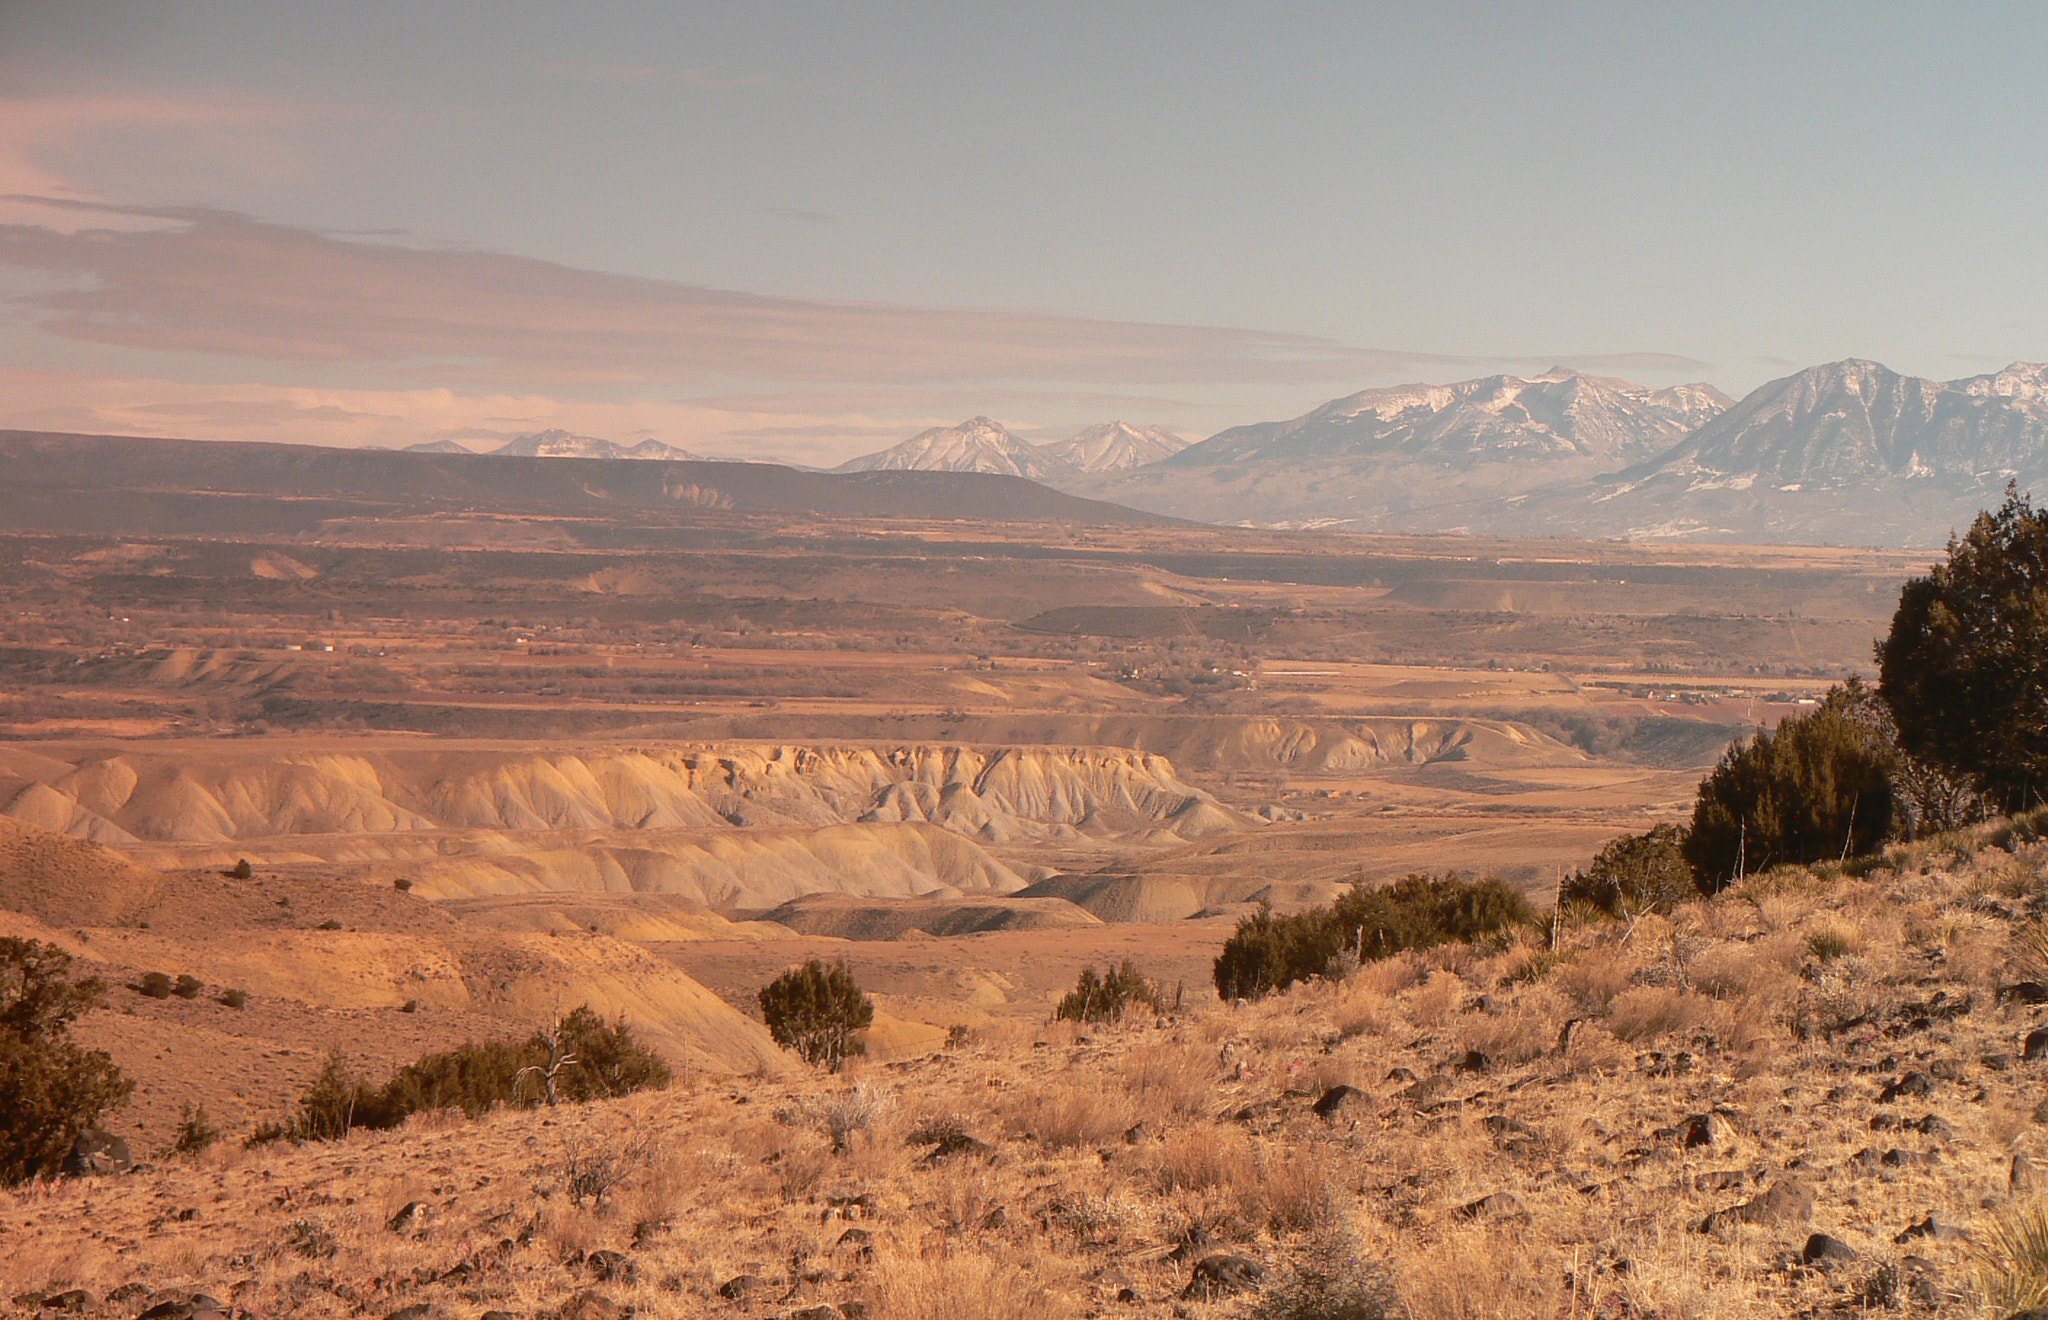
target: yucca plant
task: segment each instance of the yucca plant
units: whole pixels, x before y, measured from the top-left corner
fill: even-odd
[[[2048,1304],[2048,1201],[2036,1200],[2015,1206],[1997,1217],[1979,1236],[1974,1252],[1979,1288],[1987,1309],[1998,1316]]]

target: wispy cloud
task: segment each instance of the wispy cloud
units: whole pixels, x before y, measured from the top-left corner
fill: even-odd
[[[162,217],[115,209],[88,212],[45,205],[43,200],[104,201],[93,181],[112,158],[124,154],[149,156],[168,142],[189,149],[197,142],[209,156],[231,159],[242,171],[273,169],[290,152],[279,130],[313,112],[312,108],[238,96],[169,96],[136,94],[103,96],[80,95],[0,99],[0,222],[34,224],[57,230],[160,228],[167,223]]]
[[[357,241],[211,209],[91,208],[113,216],[176,222],[167,229],[62,232],[38,225],[0,225],[0,264],[42,273],[63,285],[24,295],[18,303],[48,334],[79,343],[290,362],[371,364],[437,382],[471,385],[643,385],[716,379],[824,383],[1003,381],[1154,383],[1331,380],[1448,360],[1439,356],[1364,350],[1319,338],[1231,328],[1120,322],[1017,310],[930,307],[773,297],[579,269],[524,257]]]

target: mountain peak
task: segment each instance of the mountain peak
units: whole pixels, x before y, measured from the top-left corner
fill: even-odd
[[[1161,427],[1140,428],[1120,419],[1084,429],[1069,439],[1041,446],[1041,451],[1086,473],[1125,471],[1165,459],[1186,449],[1189,442]]]
[[[886,471],[891,470],[971,472],[1018,476],[1037,480],[1057,474],[1067,465],[1015,436],[988,416],[978,415],[954,427],[932,427],[892,447],[852,459],[833,470],[840,472]]]
[[[628,447],[603,438],[579,435],[562,428],[551,428],[539,432],[518,436],[489,452],[494,456],[626,460],[687,461],[698,458],[689,451],[648,438]]]
[[[1246,463],[1326,462],[1336,458],[1399,458],[1464,467],[1487,463],[1568,460],[1617,468],[1664,451],[1726,406],[1725,396],[1704,384],[1661,390],[1555,366],[1550,372],[1531,378],[1500,375],[1443,385],[1409,384],[1373,389],[1332,401],[1291,421],[1233,428],[1188,449],[1171,460],[1177,466]]]

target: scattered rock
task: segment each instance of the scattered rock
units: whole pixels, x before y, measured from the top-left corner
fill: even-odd
[[[2001,1072],[2010,1070],[2014,1064],[2014,1057],[2008,1053],[2000,1052],[1981,1056],[1980,1061],[1981,1065],[1990,1070]]]
[[[765,1286],[765,1280],[759,1276],[751,1274],[741,1274],[728,1280],[718,1288],[718,1294],[723,1298],[734,1301],[742,1301]]]
[[[787,1313],[783,1320],[842,1320],[842,1311],[832,1304],[818,1304]]]
[[[1258,1288],[1264,1277],[1264,1268],[1255,1261],[1241,1256],[1220,1254],[1204,1257],[1195,1264],[1190,1282],[1181,1294],[1184,1299],[1211,1299]]]
[[[423,1226],[430,1212],[429,1207],[422,1202],[415,1200],[404,1205],[387,1220],[385,1226],[388,1231],[395,1233],[404,1233]]]
[[[339,1246],[333,1234],[317,1224],[307,1220],[296,1220],[287,1226],[287,1244],[296,1254],[311,1259],[327,1259],[335,1256]]]
[[[633,1261],[623,1253],[613,1250],[601,1250],[590,1253],[585,1259],[584,1264],[593,1277],[601,1281],[629,1283],[633,1282],[637,1274],[637,1269]]]
[[[1213,1240],[1208,1231],[1199,1224],[1190,1224],[1183,1232],[1174,1248],[1167,1253],[1166,1260],[1177,1262],[1198,1256],[1212,1244]]]
[[[1151,1134],[1150,1130],[1144,1122],[1140,1121],[1123,1132],[1123,1140],[1128,1145],[1135,1145],[1140,1144]]]
[[[1385,1080],[1411,1085],[1418,1080],[1417,1075],[1410,1069],[1404,1066],[1394,1066],[1387,1074]]]
[[[142,1311],[136,1320],[188,1320],[194,1314],[194,1308],[190,1302],[185,1300],[168,1300],[156,1303]]]
[[[108,1175],[129,1172],[135,1165],[126,1139],[93,1127],[79,1134],[62,1166],[68,1176]]]
[[[2021,1056],[2023,1061],[2032,1062],[2048,1056],[2048,1028],[2038,1028],[2029,1032],[2024,1039]]]
[[[935,1165],[949,1159],[963,1155],[981,1158],[993,1156],[994,1148],[988,1143],[963,1132],[949,1132],[928,1151],[922,1160],[927,1166]]]
[[[627,1313],[621,1306],[604,1295],[591,1291],[585,1291],[577,1294],[561,1307],[558,1313],[559,1320],[623,1320]]]
[[[408,1305],[387,1313],[383,1320],[436,1320],[445,1315],[441,1308],[431,1303],[422,1302]]]
[[[1685,1149],[1702,1149],[1715,1153],[1730,1152],[1739,1145],[1739,1136],[1732,1123],[1718,1113],[1709,1113],[1687,1116],[1680,1125]]]
[[[994,1231],[1006,1227],[1008,1222],[1007,1209],[1002,1206],[996,1206],[989,1210],[983,1217],[980,1227],[985,1231]]]
[[[851,1249],[859,1259],[871,1259],[873,1255],[872,1235],[867,1229],[853,1228],[845,1231],[836,1241],[834,1250]]]
[[[1519,1196],[1511,1192],[1497,1192],[1459,1207],[1453,1212],[1460,1217],[1469,1219],[1488,1218],[1516,1219],[1524,1221],[1529,1220],[1529,1212]]]
[[[2024,1152],[2014,1154],[2011,1164],[2009,1178],[2009,1189],[2016,1194],[2034,1191],[2037,1180],[2032,1163]]]
[[[1902,1245],[1920,1238],[1929,1238],[1938,1240],[1958,1238],[1969,1236],[1963,1230],[1941,1223],[1930,1213],[1925,1219],[1908,1227],[1894,1238],[1895,1245]]]
[[[1365,1103],[1366,1097],[1364,1092],[1350,1085],[1340,1084],[1328,1088],[1315,1103],[1313,1108],[1318,1117],[1328,1120],[1336,1117],[1348,1108]]]
[[[1934,1088],[1933,1080],[1924,1072],[1914,1070],[1885,1085],[1878,1098],[1878,1104],[1891,1104],[1903,1097],[1918,1098],[1930,1095]]]
[[[1457,1070],[1482,1074],[1491,1071],[1493,1061],[1483,1051],[1472,1049],[1467,1051],[1457,1064]]]
[[[1858,1253],[1847,1244],[1829,1234],[1816,1232],[1809,1236],[1801,1252],[1801,1262],[1810,1265],[1852,1261],[1858,1259]]]
[[[2032,980],[2024,980],[2002,988],[1998,997],[2028,1004],[2037,1004],[2048,1003],[2048,984]]]
[[[1774,1183],[1763,1195],[1752,1200],[1709,1215],[1700,1225],[1699,1232],[1713,1232],[1735,1223],[1776,1224],[1802,1224],[1811,1221],[1815,1198],[1809,1189],[1796,1182]]]
[[[1885,1151],[1881,1158],[1882,1166],[1890,1168],[1907,1168],[1941,1163],[1938,1152],[1916,1152],[1895,1148]]]

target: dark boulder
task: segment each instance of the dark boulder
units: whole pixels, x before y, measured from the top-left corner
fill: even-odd
[[[128,1144],[123,1138],[93,1127],[79,1134],[63,1164],[66,1175],[79,1176],[117,1174],[130,1171],[135,1165]]]
[[[1264,1279],[1265,1269],[1255,1261],[1241,1256],[1220,1254],[1204,1257],[1195,1264],[1190,1282],[1182,1293],[1184,1299],[1211,1299],[1258,1288]]]

